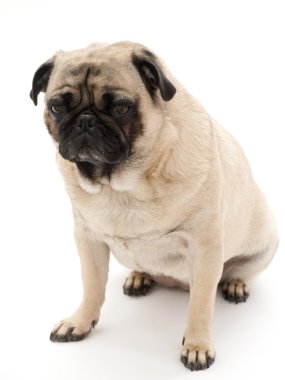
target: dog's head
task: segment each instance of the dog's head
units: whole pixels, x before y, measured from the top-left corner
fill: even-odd
[[[161,104],[172,99],[176,90],[172,83],[167,79],[156,56],[141,45],[124,42],[111,45],[94,44],[87,48],[71,52],[61,52],[40,66],[34,76],[30,96],[36,106],[39,92],[46,92],[45,122],[64,159],[74,162],[82,175],[91,179],[106,176],[110,176],[115,169],[128,161],[138,151],[137,144],[141,146],[149,143],[151,138],[146,136],[154,136],[162,117]]]

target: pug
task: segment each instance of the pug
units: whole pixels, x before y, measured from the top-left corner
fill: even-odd
[[[110,251],[124,265],[132,271],[123,286],[124,293],[130,296],[145,295],[155,283],[190,289],[189,308],[181,355],[181,362],[192,371],[206,369],[214,362],[215,354],[211,328],[216,293],[219,285],[226,300],[235,303],[245,302],[248,297],[250,281],[269,264],[277,248],[278,238],[274,220],[263,195],[254,181],[249,165],[242,150],[232,136],[217,123],[168,70],[162,60],[146,47],[132,42],[121,42],[113,44],[95,44],[80,50],[58,53],[39,67],[34,76],[30,96],[36,106],[39,92],[45,92],[44,120],[57,150],[57,160],[73,208],[75,238],[80,258],[84,292],[82,302],[75,312],[55,326],[49,338],[55,342],[77,341],[86,337],[98,321],[106,287]]]

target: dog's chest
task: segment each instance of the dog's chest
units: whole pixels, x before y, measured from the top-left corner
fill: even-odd
[[[170,276],[187,283],[188,277],[186,259],[186,252],[188,245],[185,239],[177,233],[170,233],[163,236],[156,236],[152,235],[130,239],[126,239],[117,237],[113,237],[105,235],[104,239],[109,246],[114,255],[122,264],[131,269],[155,275],[161,275]]]
[[[184,231],[174,230],[177,226],[169,225],[169,219],[167,214],[167,210],[162,210],[161,205],[129,201],[122,196],[114,201],[111,197],[95,197],[92,201],[81,205],[79,210],[81,215],[88,227],[94,234],[96,239],[106,242],[114,255],[122,264],[131,269],[161,275],[171,276],[185,282],[188,280],[188,273],[185,257],[189,250],[187,235]]]

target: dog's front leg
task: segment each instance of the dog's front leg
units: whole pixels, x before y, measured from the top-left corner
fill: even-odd
[[[50,336],[51,341],[62,342],[75,341],[80,340],[87,336],[91,329],[98,322],[101,307],[104,301],[106,284],[108,275],[109,259],[109,248],[105,243],[99,242],[93,239],[91,233],[87,229],[83,228],[80,224],[75,222],[75,239],[78,251],[80,257],[83,286],[83,300],[79,307],[70,317],[63,320],[55,326]]]
[[[187,326],[183,342],[183,347],[181,356],[181,360],[185,366],[191,370],[199,370],[207,368],[214,362],[215,356],[215,352],[211,334],[211,325],[217,288],[222,273],[223,263],[223,249],[219,231],[205,231],[206,240],[200,241],[196,244],[194,256],[191,261],[190,276],[190,299],[188,315]]]

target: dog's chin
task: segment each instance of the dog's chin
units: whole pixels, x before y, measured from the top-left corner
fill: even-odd
[[[83,161],[81,156],[79,159],[73,159],[72,162],[76,165],[78,173],[79,184],[82,189],[91,194],[96,194],[102,190],[102,184],[108,184],[110,181],[112,176],[125,161],[127,157],[123,156],[121,159],[115,160],[93,159],[85,156]]]
[[[102,185],[100,182],[92,180],[92,179],[85,176],[78,170],[78,183],[82,190],[83,190],[89,194],[98,194],[102,189]]]
[[[103,170],[104,165],[102,162],[96,161],[96,162],[88,160],[89,161],[74,160],[73,158],[72,162],[76,165],[77,169],[78,178],[78,182],[81,188],[86,192],[90,194],[96,194],[100,192],[102,188],[101,182],[103,178],[107,174],[104,174],[105,170]]]

